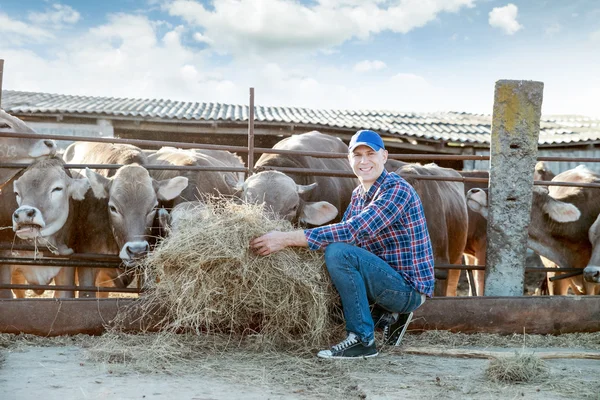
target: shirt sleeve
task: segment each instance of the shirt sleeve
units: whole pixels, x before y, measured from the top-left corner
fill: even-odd
[[[399,183],[386,189],[380,188],[379,192],[375,194],[375,198],[359,213],[350,217],[346,220],[342,222],[305,230],[304,233],[310,249],[314,250],[323,249],[329,244],[335,242],[343,242],[353,244],[360,240],[375,236],[383,229],[389,226],[399,219],[410,200],[410,191]]]

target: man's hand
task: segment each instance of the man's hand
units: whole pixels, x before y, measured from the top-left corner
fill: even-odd
[[[269,232],[264,235],[254,239],[250,242],[250,246],[257,254],[265,256],[272,253],[279,251],[289,246],[302,246],[306,247],[308,244],[302,230],[287,232],[273,231]]]

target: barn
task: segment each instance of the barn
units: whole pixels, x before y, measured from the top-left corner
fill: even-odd
[[[215,144],[247,147],[249,106],[204,102],[188,102],[160,99],[141,99],[83,96],[4,90],[0,104],[7,111],[24,120],[39,133],[74,136],[89,136]],[[255,146],[268,148],[285,136],[315,130],[334,135],[348,141],[357,129],[372,129],[381,133],[391,154],[488,155],[492,116],[457,112],[411,113],[383,110],[338,110],[272,106],[255,106]],[[600,118],[566,115],[562,116],[542,116],[539,143],[539,156],[600,158]],[[461,170],[487,169],[489,161],[469,160],[443,160],[437,164]],[[552,162],[549,168],[558,173],[576,166],[578,162]],[[599,172],[600,165],[588,165]]]

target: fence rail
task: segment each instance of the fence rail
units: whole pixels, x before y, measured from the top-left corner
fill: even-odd
[[[133,144],[142,148],[168,146],[186,149],[224,150],[232,152],[249,153],[249,160],[254,160],[254,153],[291,154],[324,158],[347,158],[346,153],[315,152],[304,152],[266,148],[255,148],[250,137],[253,133],[249,127],[249,140],[248,147],[165,141],[130,139],[86,137],[77,137],[61,135],[43,135],[45,139],[107,143]],[[0,257],[0,265],[21,265],[106,268],[114,268],[120,266],[120,259],[116,256],[89,253],[72,255],[67,259],[45,254],[43,259],[6,257]],[[141,289],[137,288],[86,287],[68,286],[0,284],[0,289],[21,289],[106,292],[141,293]],[[403,154],[390,154],[389,158],[402,161],[425,160],[490,160],[488,155]],[[149,170],[206,171],[241,172],[248,174],[254,172],[252,168],[181,166],[149,165],[143,165]],[[302,168],[264,167],[260,170],[276,170],[292,174],[343,177],[356,177],[352,172],[332,170],[328,171]],[[467,182],[487,184],[490,179],[478,177],[439,177],[408,174],[404,177],[425,180]],[[563,274],[551,279],[555,280],[581,274],[582,269],[572,268],[527,268],[525,272],[558,272]],[[545,181],[535,181],[533,185],[600,188],[600,184]],[[66,164],[65,167],[71,169],[119,169],[122,164]],[[435,268],[439,270],[460,269],[469,272],[476,270],[485,270],[485,265],[468,265],[436,264]],[[596,162],[600,162],[600,159],[572,157],[538,157],[538,161]],[[39,134],[20,132],[0,132],[0,137],[40,138]],[[0,250],[20,250],[35,251],[34,246],[10,245],[0,242]],[[24,169],[30,165],[22,163],[0,163],[0,168]]]

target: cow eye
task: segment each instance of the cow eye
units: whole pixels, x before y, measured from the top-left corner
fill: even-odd
[[[109,208],[112,213],[118,214],[118,212],[117,208],[113,205],[109,205]]]
[[[59,192],[63,190],[63,188],[61,187],[54,187],[56,188],[52,189],[52,193],[55,192]]]
[[[20,197],[19,193],[15,191],[14,193],[16,197]]]

